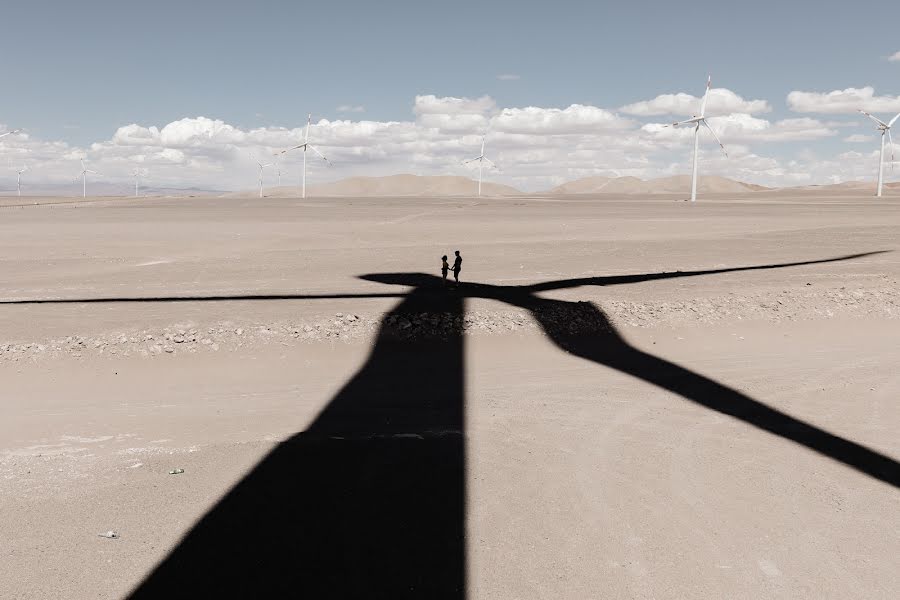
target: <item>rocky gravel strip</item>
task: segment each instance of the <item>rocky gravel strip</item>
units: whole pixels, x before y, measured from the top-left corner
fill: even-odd
[[[494,334],[550,328],[559,333],[588,333],[607,329],[610,320],[616,326],[649,327],[748,320],[780,321],[852,316],[900,317],[900,290],[893,288],[869,289],[843,288],[804,292],[793,291],[736,295],[671,302],[630,302],[607,300],[594,304],[586,302],[546,303],[534,314],[525,310],[499,311],[469,311],[463,316],[449,313],[427,312],[370,316],[336,313],[332,318],[314,322],[246,324],[223,323],[202,328],[195,324],[177,325],[161,330],[138,330],[100,335],[78,335],[38,342],[0,342],[0,363],[60,356],[153,357],[189,353],[227,351],[275,343],[290,345],[294,343],[329,341],[349,342],[370,337],[382,326],[384,334],[402,339],[430,337],[438,339],[462,333],[469,335]]]

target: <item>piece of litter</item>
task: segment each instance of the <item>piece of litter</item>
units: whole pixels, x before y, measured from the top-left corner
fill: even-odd
[[[180,474],[184,473],[184,469],[178,468],[171,470],[168,473],[171,475]]]
[[[133,469],[136,468],[143,466],[143,463],[138,462],[138,463],[131,465],[129,468]]]
[[[109,539],[118,539],[120,535],[116,532],[112,530],[111,530],[104,533],[97,534],[99,535],[97,536],[105,538]]]

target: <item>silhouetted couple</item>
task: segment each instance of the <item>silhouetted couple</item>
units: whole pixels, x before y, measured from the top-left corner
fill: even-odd
[[[452,268],[455,280],[455,286],[459,286],[459,276],[462,260],[459,249],[455,253],[455,260]],[[445,254],[442,258],[442,269],[441,269],[444,287],[446,287],[447,283],[447,279],[448,271],[452,269],[446,259],[448,258]]]

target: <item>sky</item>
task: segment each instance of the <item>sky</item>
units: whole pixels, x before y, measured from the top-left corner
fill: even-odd
[[[460,163],[479,154],[482,135],[487,135],[486,154],[499,167],[486,173],[486,179],[534,191],[586,176],[633,176],[648,178],[690,173],[691,131],[661,127],[696,113],[709,73],[713,86],[706,114],[730,154],[727,159],[706,131],[701,132],[701,172],[767,185],[801,185],[874,178],[878,163],[879,133],[856,109],[863,108],[886,120],[900,112],[900,42],[890,2],[746,2],[552,2],[445,2],[265,1],[28,1],[4,6],[4,30],[0,38],[0,66],[4,75],[0,100],[0,132],[21,128],[23,132],[0,139],[0,190],[15,189],[15,170],[27,166],[22,189],[40,182],[71,185],[83,158],[97,181],[126,185],[139,167],[154,186],[252,190],[258,180],[255,159],[269,163],[273,153],[301,142],[307,113],[313,113],[310,140],[334,165],[310,161],[309,183],[397,173],[475,175],[474,168]],[[297,182],[299,154],[287,154],[280,165],[284,183]],[[263,172],[268,186],[277,176],[271,166]],[[887,180],[900,180],[900,170],[886,169]]]

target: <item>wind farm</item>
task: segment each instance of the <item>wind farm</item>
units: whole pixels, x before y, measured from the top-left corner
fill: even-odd
[[[222,4],[198,0],[187,3],[60,4],[50,11],[27,2],[5,6],[0,51],[9,81],[0,105],[0,423],[0,600],[212,598],[633,599],[800,599],[895,598],[900,587],[900,401],[900,185],[892,128],[900,123],[900,48],[880,11],[818,7],[812,28],[807,6],[761,1],[746,11],[719,4],[675,10],[660,3],[563,3],[540,10],[501,2],[391,10],[373,3]]]

